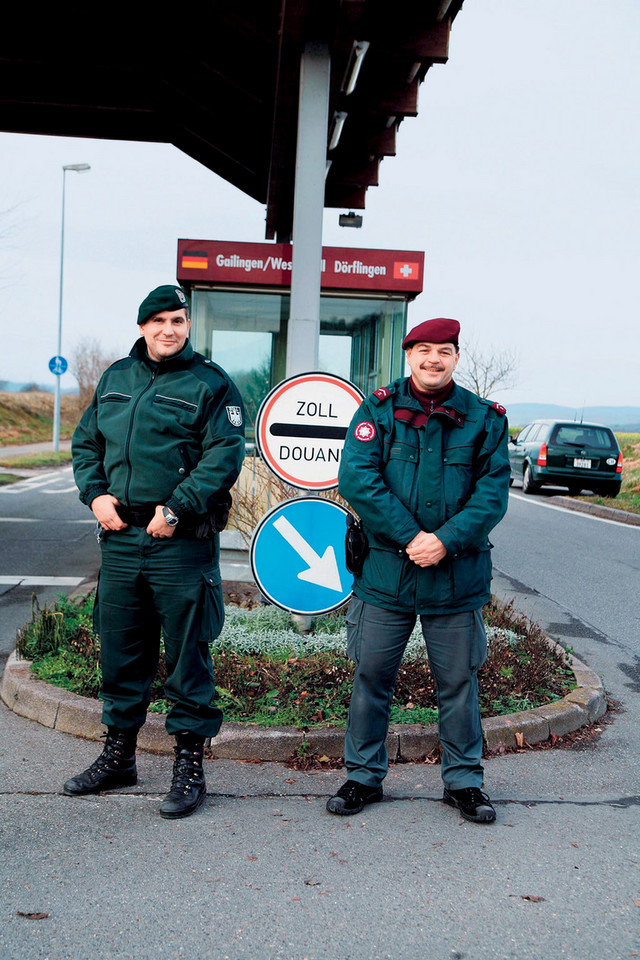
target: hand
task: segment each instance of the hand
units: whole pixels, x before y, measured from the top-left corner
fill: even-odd
[[[155,538],[169,538],[173,536],[175,530],[175,526],[170,526],[166,521],[163,514],[164,505],[158,505],[155,509],[155,514],[146,529],[146,533]]]
[[[91,504],[91,509],[102,528],[106,530],[121,530],[129,526],[121,518],[117,512],[116,507],[121,502],[114,496],[109,494],[105,494],[94,498]]]
[[[410,559],[420,567],[424,567],[438,564],[446,555],[446,549],[440,540],[432,533],[422,531],[406,546],[406,551]]]

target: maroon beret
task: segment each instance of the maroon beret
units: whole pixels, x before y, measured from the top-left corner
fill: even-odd
[[[405,337],[402,344],[402,349],[406,350],[417,342],[440,343],[451,343],[457,346],[460,329],[460,325],[458,321],[446,318],[435,318],[423,322],[414,327]]]

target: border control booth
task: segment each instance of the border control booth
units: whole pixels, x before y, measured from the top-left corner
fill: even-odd
[[[221,365],[235,380],[245,400],[249,424],[252,428],[259,405],[269,389],[285,378],[292,258],[292,245],[279,243],[252,243],[179,239],[177,279],[190,294],[192,323],[191,339],[196,350]],[[404,358],[401,346],[406,326],[407,304],[423,290],[424,252],[323,247],[320,319],[319,369],[352,381],[365,395],[403,374]]]

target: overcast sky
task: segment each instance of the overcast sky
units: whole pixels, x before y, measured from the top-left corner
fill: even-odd
[[[640,405],[639,374],[638,124],[640,4],[634,0],[467,0],[452,29],[449,64],[432,68],[420,90],[419,118],[404,121],[397,137],[398,155],[381,163],[379,188],[370,188],[361,231],[338,228],[338,211],[325,212],[324,244],[425,250],[426,289],[410,308],[410,324],[440,314],[460,319],[465,336],[485,347],[516,349],[519,359],[517,386],[496,396],[504,402],[541,401],[573,405]],[[177,237],[264,241],[264,208],[171,146],[0,134],[0,279],[5,317],[0,379],[54,382],[46,363],[56,351],[59,276],[62,164],[89,162],[90,173],[67,173],[63,355],[69,357],[80,338],[95,335],[109,351],[126,354],[137,334],[135,319],[139,302],[154,285],[175,281]]]

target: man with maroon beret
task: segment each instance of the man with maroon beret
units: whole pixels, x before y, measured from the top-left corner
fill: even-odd
[[[409,637],[419,615],[431,669],[437,686],[444,800],[472,822],[493,822],[497,814],[483,791],[482,738],[476,673],[486,659],[486,640],[481,611],[490,596],[491,568],[489,533],[506,513],[509,486],[508,429],[504,408],[483,399],[456,384],[453,377],[459,358],[459,322],[441,317],[416,325],[402,341],[411,375],[377,390],[362,403],[348,430],[339,473],[339,490],[361,518],[368,545],[362,568],[354,578],[354,593],[347,616],[347,653],[357,664],[344,747],[348,779],[326,805],[329,812],[341,815],[357,814],[366,804],[381,801],[388,761],[385,743],[396,676]]]

